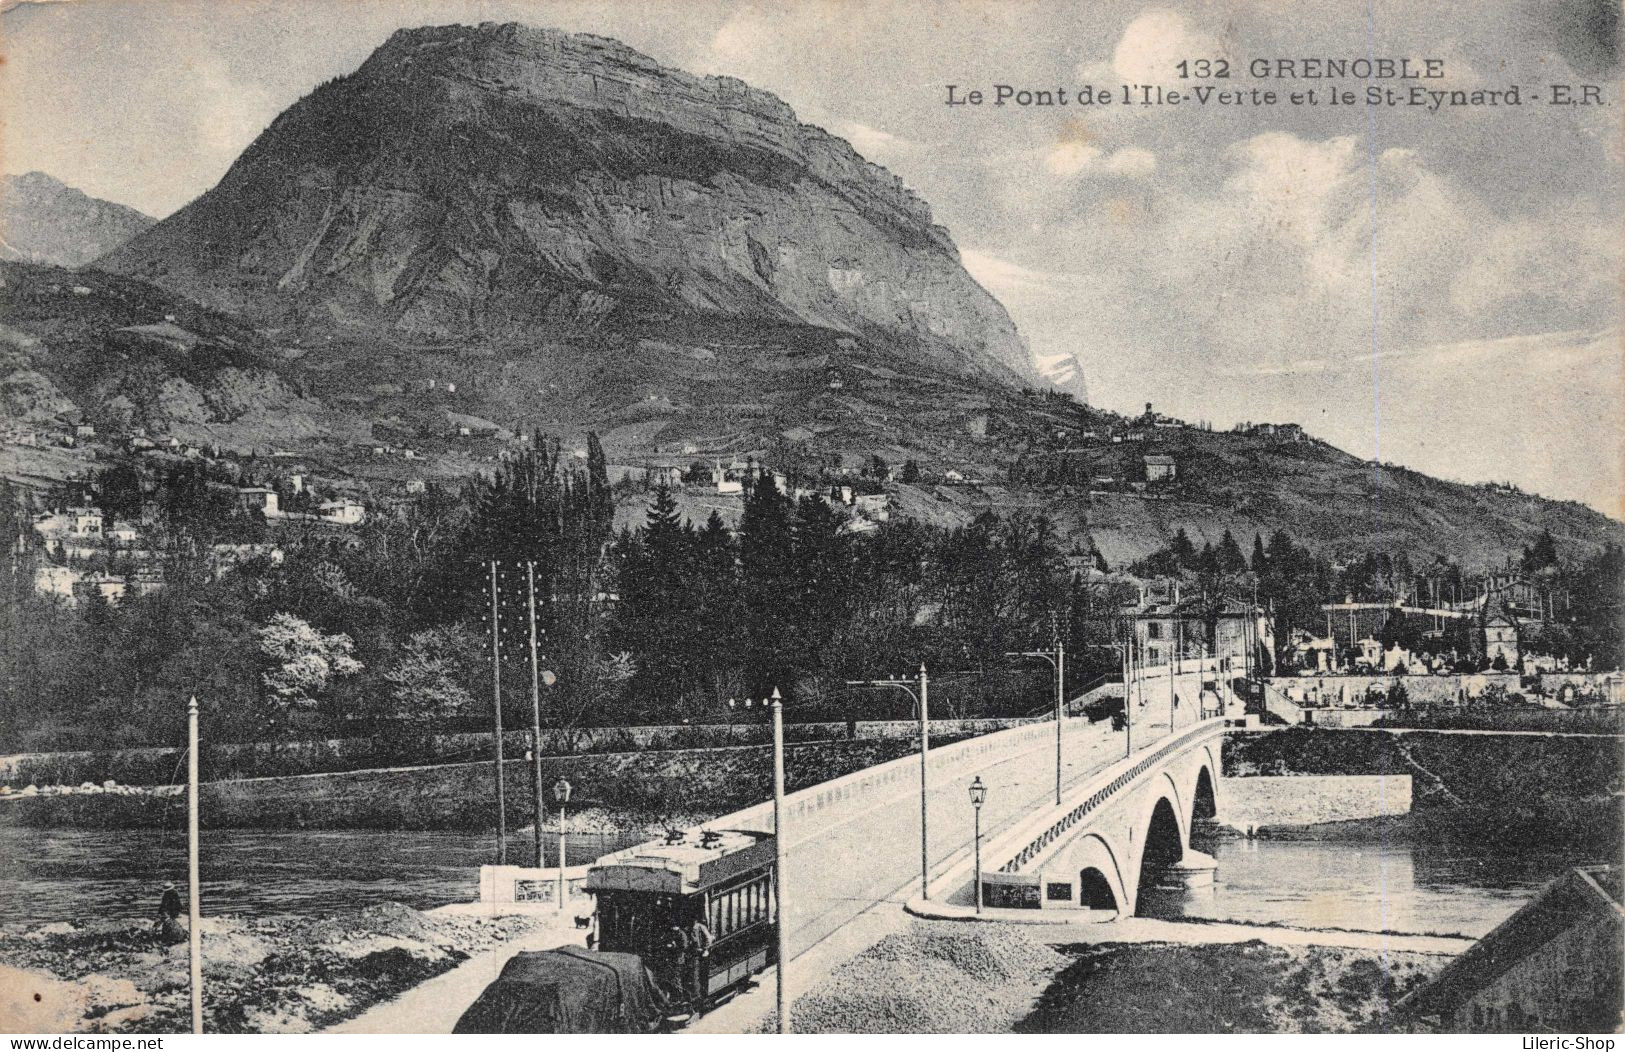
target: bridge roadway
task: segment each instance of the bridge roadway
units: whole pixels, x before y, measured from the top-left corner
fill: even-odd
[[[786,820],[791,839],[786,868],[791,953],[799,955],[865,911],[901,891],[917,894],[920,866],[918,777],[905,791],[879,801],[863,811],[829,825]],[[972,843],[973,813],[967,789],[976,775],[989,787],[982,814],[983,840],[1054,802],[1054,733],[1036,740],[1001,748],[936,778],[928,797],[929,848],[933,874],[964,855]],[[1066,786],[1080,782],[1124,755],[1124,734],[1110,732],[1108,724],[1069,719],[1063,733],[1063,773]]]
[[[844,814],[797,814],[793,805],[785,823],[789,841],[786,870],[792,997],[799,995],[831,969],[906,922],[900,905],[919,892],[920,867],[918,762],[896,761],[908,777],[897,779],[897,791],[882,794]],[[978,775],[989,788],[981,816],[984,847],[992,837],[1055,805],[1055,726],[1048,722],[1030,728],[1038,734],[1006,733],[1004,743],[955,762],[950,746],[933,752],[928,808],[930,860],[934,878],[962,862],[970,853],[974,818],[967,788]],[[1066,720],[1063,732],[1063,787],[1069,792],[1125,756],[1125,734],[1080,718]],[[772,1009],[773,981],[770,971],[755,990],[701,1020],[690,1030],[721,1033],[746,1031]],[[1158,705],[1146,705],[1135,725],[1136,755],[1168,738],[1168,723],[1151,721]],[[758,813],[738,825],[765,828]],[[732,824],[724,818],[708,825],[725,828]]]

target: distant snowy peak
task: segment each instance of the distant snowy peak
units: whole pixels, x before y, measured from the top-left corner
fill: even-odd
[[[1079,401],[1088,402],[1087,385],[1083,365],[1071,352],[1050,355],[1034,354],[1034,365],[1039,374],[1054,387],[1073,394]]]

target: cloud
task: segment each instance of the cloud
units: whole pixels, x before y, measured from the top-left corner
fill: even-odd
[[[927,149],[927,145],[859,122],[838,122],[831,129],[834,133],[847,140],[859,154],[872,161],[882,162],[886,158],[917,154]]]
[[[1050,295],[1062,294],[1075,285],[1079,278],[1076,274],[1030,268],[975,249],[963,248],[960,253],[962,265],[976,280],[997,297],[1035,293]]]
[[[1079,142],[1063,142],[1051,147],[1043,153],[1043,166],[1053,175],[1067,177],[1078,175],[1091,166],[1103,153],[1098,147]]]
[[[1152,8],[1138,15],[1126,27],[1114,50],[1111,60],[1111,73],[1127,83],[1163,84],[1177,78],[1176,64],[1183,60],[1227,58],[1229,53],[1215,38],[1191,25],[1182,15],[1168,9]],[[1100,73],[1099,67],[1088,67],[1084,73]]]
[[[1121,148],[1108,155],[1102,148],[1083,142],[1069,141],[1056,144],[1041,152],[1041,162],[1044,169],[1052,175],[1065,179],[1087,176],[1135,179],[1151,175],[1156,169],[1156,157],[1151,151],[1135,147]]]
[[[1105,163],[1106,170],[1114,175],[1126,178],[1143,178],[1152,174],[1156,169],[1156,157],[1151,151],[1134,147],[1125,147],[1114,152]]]

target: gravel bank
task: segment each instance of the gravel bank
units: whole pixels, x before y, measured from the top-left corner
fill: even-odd
[[[1015,1028],[1020,1033],[1326,1033],[1389,1032],[1401,1029],[1390,1013],[1399,999],[1443,966],[1449,957],[1422,953],[1267,945],[1258,942],[1196,946],[1149,944],[1063,947],[1073,961],[1045,991],[1037,1009]]]
[[[470,956],[533,930],[539,922],[525,917],[490,918],[424,913],[392,903],[328,917],[205,918],[202,925],[205,972],[205,1028],[207,1032],[303,1033],[334,1024],[450,968]],[[170,1033],[190,1030],[187,945],[164,946],[148,924],[125,921],[87,921],[0,929],[0,1019],[19,1032]]]
[[[1020,926],[916,921],[907,931],[887,936],[868,950],[834,971],[818,988],[796,1000],[791,1012],[796,1033],[1006,1033],[1028,1012],[1053,975],[1068,963],[1068,958],[1032,938]]]
[[[1195,946],[1160,943],[1052,947],[1038,940],[1042,930],[1025,926],[916,920],[908,931],[889,936],[839,968],[794,1004],[794,1026],[797,1033],[1319,1033],[1384,1032],[1396,1028],[1390,1009],[1408,991],[1433,974],[1449,957],[1422,953],[1268,946],[1258,942]]]

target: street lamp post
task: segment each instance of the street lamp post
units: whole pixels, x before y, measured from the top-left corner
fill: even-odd
[[[1055,692],[1054,715],[1056,726],[1055,751],[1055,800],[1058,806],[1062,801],[1063,775],[1063,738],[1065,650],[1063,641],[1056,639],[1054,649],[1045,651],[1007,652],[1006,657],[1041,658],[1050,662],[1055,671]]]
[[[567,892],[565,870],[566,864],[565,809],[571,795],[572,787],[570,783],[561,777],[552,785],[552,792],[559,812],[558,841],[558,909],[564,910]]]
[[[970,800],[973,807],[974,847],[974,874],[976,911],[979,915],[983,910],[983,892],[980,841],[980,811],[986,799],[987,788],[978,774],[969,787]]]
[[[922,662],[918,671],[918,692],[910,687],[906,681],[897,679],[846,681],[846,686],[900,689],[909,694],[916,704],[919,726],[920,779],[920,823],[921,899],[929,899],[928,803],[929,737],[928,691],[929,683],[926,665]]]

